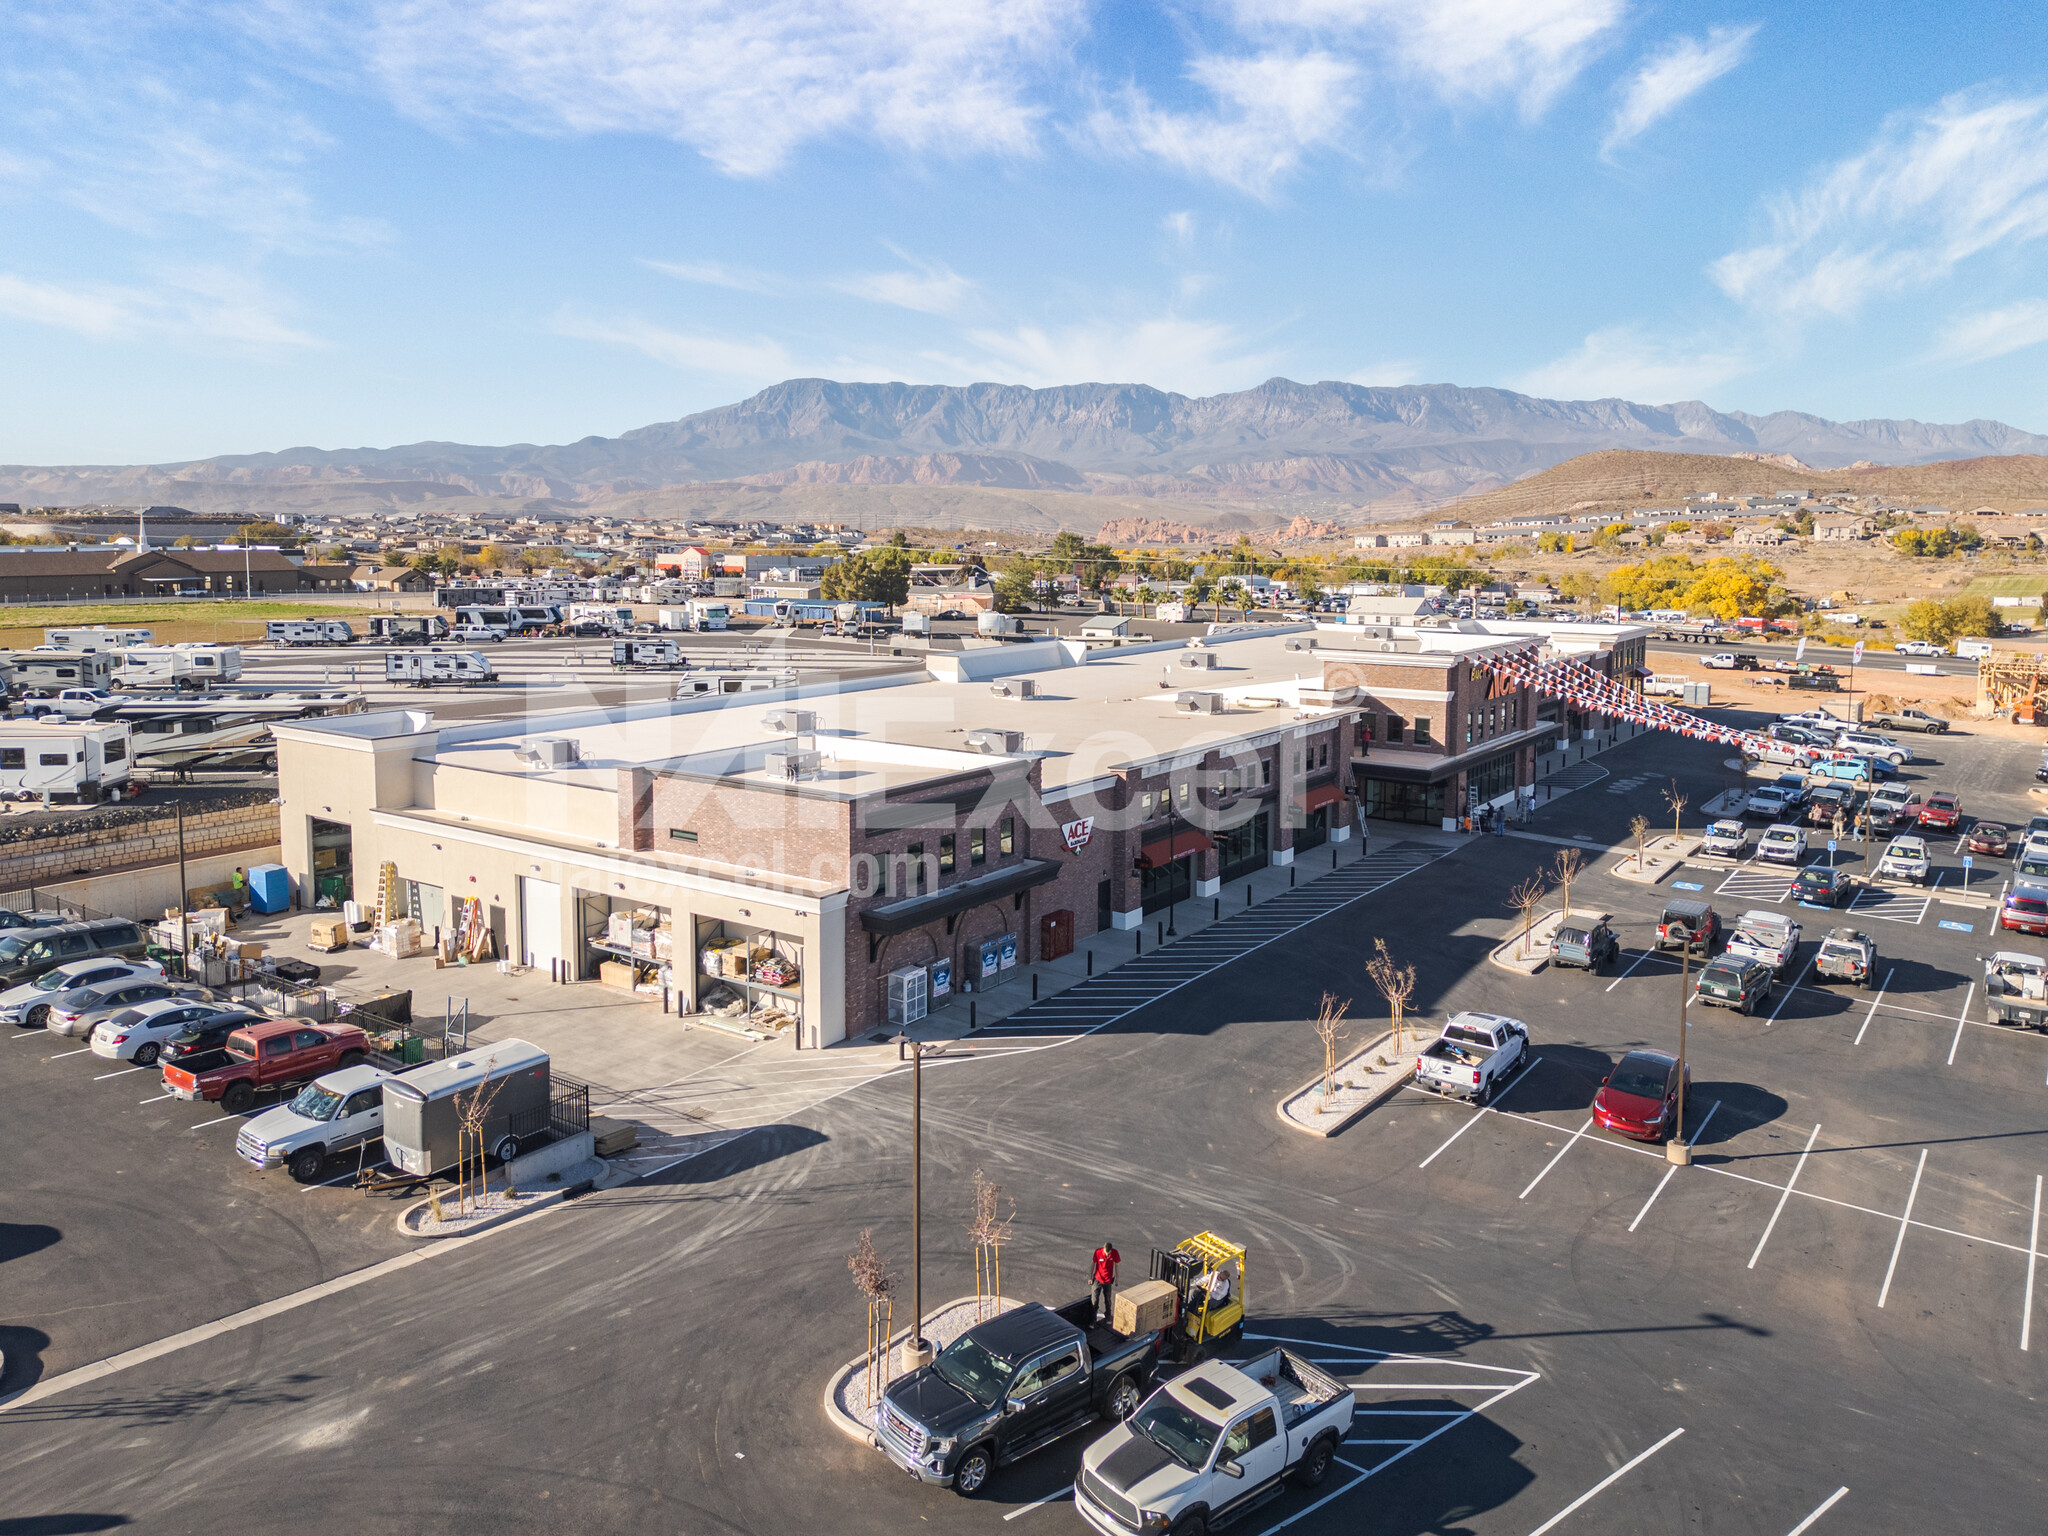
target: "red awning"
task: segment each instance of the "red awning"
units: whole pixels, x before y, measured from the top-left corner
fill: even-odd
[[[1340,781],[1314,787],[1307,790],[1304,799],[1304,809],[1311,812],[1341,801],[1345,792]]]
[[[1209,834],[1193,829],[1186,829],[1174,833],[1171,838],[1163,836],[1142,846],[1137,859],[1139,868],[1163,868],[1170,860],[1210,849],[1213,845]]]

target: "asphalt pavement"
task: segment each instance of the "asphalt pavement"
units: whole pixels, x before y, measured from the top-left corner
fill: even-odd
[[[1991,872],[1963,886],[1952,845],[1940,849],[1941,885],[1830,915],[1785,906],[1780,876],[1698,864],[1679,873],[1731,917],[1754,905],[1798,913],[1807,935],[1770,1015],[1692,1014],[1694,1166],[1587,1128],[1591,1092],[1623,1051],[1678,1040],[1678,975],[1647,947],[1666,887],[1620,881],[1597,859],[1572,899],[1614,914],[1625,954],[1607,974],[1514,976],[1485,960],[1513,923],[1506,890],[1569,843],[1618,844],[1675,779],[1696,811],[1729,777],[1711,747],[1645,735],[1601,757],[1518,838],[1473,838],[1153,1004],[1084,1034],[946,1058],[924,1073],[925,1304],[974,1290],[966,1225],[972,1174],[983,1169],[1018,1206],[1002,1276],[1009,1294],[1060,1304],[1084,1293],[1086,1255],[1109,1236],[1141,1274],[1146,1251],[1208,1228],[1247,1243],[1251,1335],[1290,1340],[1357,1385],[1362,1412],[1336,1471],[1314,1496],[1293,1490],[1240,1524],[1248,1532],[1634,1536],[1646,1532],[2032,1531],[2043,1506],[2037,1423],[2048,1374],[2032,1298],[2038,1181],[2048,1166],[2048,1037],[1983,1024],[1973,954],[1990,946]],[[0,1412],[0,1504],[16,1530],[268,1528],[346,1520],[363,1532],[1083,1530],[1065,1495],[1089,1432],[1002,1473],[978,1500],[920,1486],[826,1423],[819,1400],[833,1368],[860,1352],[865,1312],[844,1263],[863,1227],[895,1273],[898,1325],[910,1310],[909,1080],[898,1072],[640,1183],[583,1198],[337,1293]],[[1485,1008],[1527,1020],[1536,1062],[1484,1113],[1410,1089],[1329,1141],[1286,1130],[1273,1105],[1320,1068],[1311,1021],[1324,991],[1351,998],[1361,1044],[1385,1015],[1361,969],[1376,937],[1419,968],[1418,1013]],[[5,1219],[44,1230],[40,1247],[0,1269],[9,1313],[109,1309],[185,1284],[207,1238],[154,1250],[109,1228],[179,1221],[91,1201],[143,1136],[70,1138],[58,1154],[34,1120],[29,1145],[72,1164],[62,1183],[10,1184]],[[2033,803],[2003,744],[1957,733],[1908,773],[1920,790],[1961,787],[1971,813],[2023,820]],[[1819,933],[1839,919],[1876,933],[1883,990],[1814,985],[1804,968]],[[0,1043],[0,1105],[20,1167],[23,1121],[60,1071],[35,1045]],[[167,1202],[216,1185],[247,1201],[224,1147],[194,1158],[190,1131],[170,1139],[151,1196]],[[369,1222],[291,1194],[321,1217],[234,1247],[224,1263]],[[76,1245],[99,1256],[54,1278],[46,1257]],[[224,1316],[241,1294],[202,1267]]]

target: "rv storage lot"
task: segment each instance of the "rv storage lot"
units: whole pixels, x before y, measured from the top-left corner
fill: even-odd
[[[990,1031],[925,1074],[926,1304],[973,1290],[962,1224],[976,1167],[1018,1200],[1004,1289],[1056,1303],[1083,1293],[1086,1253],[1110,1236],[1141,1276],[1146,1249],[1208,1226],[1250,1244],[1253,1332],[1289,1340],[1359,1386],[1361,1415],[1340,1464],[1314,1498],[1292,1490],[1236,1530],[1496,1536],[2032,1529],[2044,1497],[2036,1441],[2048,1346],[2029,1294],[2037,1181],[2048,1165],[2048,1037],[1986,1027],[1973,986],[1995,875],[1960,890],[1952,839],[1938,845],[1936,890],[1870,898],[1839,918],[1876,933],[1883,992],[1813,986],[1804,964],[1828,920],[1817,912],[1775,1016],[1695,1015],[1695,1167],[1587,1130],[1592,1089],[1625,1049],[1675,1042],[1678,982],[1671,961],[1644,954],[1665,888],[1615,881],[1598,859],[1574,899],[1612,913],[1625,953],[1609,974],[1514,976],[1484,958],[1508,927],[1505,889],[1557,850],[1553,840],[1413,838],[1376,823],[1374,849],[1412,872],[1306,925],[1267,924],[1264,947],[1216,970],[1228,924],[1105,980],[1095,1012],[1073,992]],[[908,1311],[908,1081],[892,1074],[646,1181],[588,1197],[283,1315],[0,1413],[10,1515],[116,1518],[155,1530],[322,1522],[342,1500],[363,1531],[1081,1531],[1065,1499],[1086,1434],[1007,1472],[976,1502],[920,1487],[826,1424],[817,1403],[831,1368],[859,1352],[862,1318],[843,1258],[864,1226],[900,1277],[897,1320]],[[296,1248],[303,1272],[385,1254],[388,1217],[336,1191],[256,1193],[197,1109],[155,1132],[50,1045],[0,1041],[0,1083],[13,1142],[65,1163],[7,1191],[5,1220],[50,1234],[7,1268],[9,1309],[46,1319],[203,1293],[219,1316],[281,1281],[249,1255]],[[1486,1113],[1410,1090],[1327,1142],[1284,1129],[1272,1106],[1318,1068],[1309,1019],[1326,988],[1379,1019],[1358,965],[1375,935],[1420,968],[1419,1012],[1480,1008],[1528,1020],[1536,1062]],[[1539,813],[1542,838],[1615,844],[1675,771],[1699,806],[1726,778],[1708,749],[1645,736],[1570,774],[1589,783]],[[1916,789],[1960,789],[1968,812],[2024,820],[2031,749],[1954,735],[1908,771]],[[119,1231],[145,1221],[108,1190],[161,1202],[209,1197],[258,1240],[234,1245],[168,1230],[160,1254]],[[1747,867],[1681,873],[1729,917],[1770,902],[1785,877]],[[157,1146],[173,1173],[138,1175],[136,1159]]]

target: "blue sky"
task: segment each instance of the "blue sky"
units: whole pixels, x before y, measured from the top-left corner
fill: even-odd
[[[1202,0],[1181,7],[1060,0],[744,0],[112,0],[22,4],[0,14],[0,348],[0,463],[143,462],[306,445],[569,440],[682,416],[795,374],[927,382],[1135,380],[1195,394],[1245,387],[1270,376],[1507,386],[1539,394],[1951,421],[1983,416],[2048,430],[2048,6],[1656,5],[1644,0]]]

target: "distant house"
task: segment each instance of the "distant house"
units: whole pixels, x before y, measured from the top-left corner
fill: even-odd
[[[401,565],[368,564],[355,567],[352,573],[352,581],[357,590],[369,592],[377,591],[418,593],[432,590],[432,579],[424,572]]]
[[[1820,542],[1847,542],[1868,539],[1872,532],[1869,519],[1854,515],[1825,515],[1817,517],[1814,522],[1813,537]]]
[[[1745,546],[1773,546],[1789,542],[1791,536],[1771,525],[1738,527],[1733,533],[1732,543]]]

